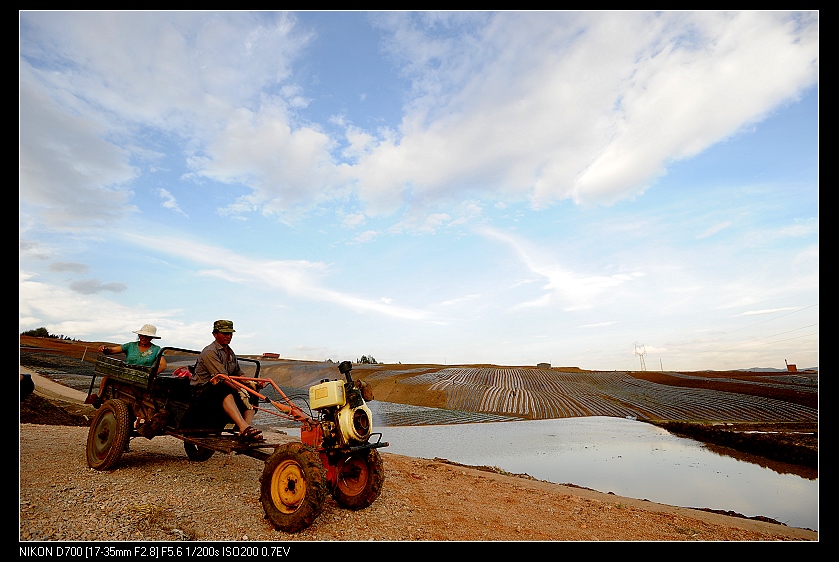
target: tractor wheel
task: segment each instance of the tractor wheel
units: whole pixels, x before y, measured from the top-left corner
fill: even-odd
[[[132,425],[132,416],[126,403],[117,399],[109,399],[98,410],[90,426],[87,440],[86,451],[87,462],[89,467],[99,470],[109,470],[115,466],[128,444]]]
[[[377,499],[381,492],[384,480],[384,471],[382,458],[376,449],[367,449],[369,450],[353,453],[340,459],[336,465],[337,480],[332,494],[337,503],[346,508],[353,510],[358,510],[368,507]]]
[[[318,453],[313,449],[298,442],[280,446],[267,460],[261,478],[261,501],[266,515],[277,529],[290,533],[297,532],[311,525],[323,509],[327,491],[326,472]]]
[[[213,449],[207,448],[188,442],[184,441],[184,449],[189,459],[196,462],[202,462],[207,460],[212,457],[215,451]]]

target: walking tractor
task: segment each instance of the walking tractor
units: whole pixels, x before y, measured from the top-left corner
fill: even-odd
[[[187,458],[202,463],[218,452],[245,455],[264,461],[261,483],[260,498],[267,517],[278,530],[293,533],[310,526],[323,509],[327,493],[342,507],[357,511],[369,506],[379,497],[384,479],[384,470],[379,448],[388,446],[379,433],[372,433],[372,415],[366,403],[374,398],[365,382],[351,378],[352,363],[346,360],[336,366],[342,379],[324,379],[309,389],[309,414],[292,401],[272,379],[260,377],[260,361],[238,357],[251,376],[216,375],[210,383],[230,385],[260,398],[259,411],[300,423],[300,442],[274,444],[240,439],[221,406],[209,411],[195,403],[190,378],[157,372],[160,358],[166,354],[198,354],[197,351],[168,347],[162,349],[154,366],[148,367],[131,366],[113,357],[98,357],[87,400],[98,408],[87,437],[86,456],[89,467],[108,471],[117,465],[131,438],[140,436],[150,439],[164,434],[182,440]],[[267,397],[262,385],[269,385],[277,392],[278,401]],[[99,395],[92,392],[97,376],[103,377],[103,388]]]

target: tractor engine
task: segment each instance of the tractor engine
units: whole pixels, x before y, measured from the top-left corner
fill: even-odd
[[[368,399],[373,399],[368,386],[362,381],[353,381],[350,372],[352,367],[350,362],[344,362],[339,365],[339,369],[346,378],[346,382],[338,380],[323,380],[309,389],[310,407],[320,413],[320,426],[323,437],[324,446],[357,445],[366,442],[371,435],[372,425],[372,414],[365,402],[365,393]]]

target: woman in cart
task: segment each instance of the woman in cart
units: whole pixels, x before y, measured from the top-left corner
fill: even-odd
[[[140,329],[133,332],[138,335],[138,340],[115,346],[103,345],[97,350],[105,355],[122,353],[126,355],[126,364],[152,367],[161,350],[159,346],[152,343],[153,339],[161,339],[156,334],[156,326],[147,323]],[[92,397],[92,403],[97,407],[102,404],[104,390],[106,385],[107,377],[103,377],[100,386],[99,394]],[[161,372],[167,367],[165,357],[161,356],[157,372]]]

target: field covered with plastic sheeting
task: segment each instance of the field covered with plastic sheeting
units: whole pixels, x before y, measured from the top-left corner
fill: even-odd
[[[643,420],[774,422],[814,422],[818,420],[818,388],[816,375],[781,376],[777,374],[739,372],[722,375],[646,372],[621,372],[563,371],[537,368],[481,366],[477,367],[447,367],[424,371],[403,369],[396,386],[413,387],[415,392],[398,392],[402,396],[421,392],[442,402],[433,406],[447,409],[538,419],[591,416],[633,417]],[[383,368],[368,379],[375,388],[377,380],[383,380],[388,370]],[[418,404],[432,406],[425,397]]]

